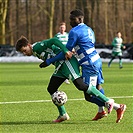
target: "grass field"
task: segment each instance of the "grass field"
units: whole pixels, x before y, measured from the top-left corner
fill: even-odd
[[[91,121],[97,112],[97,106],[91,103],[86,102],[83,98],[83,93],[77,90],[72,83],[72,81],[70,85],[63,83],[60,89],[66,92],[68,96],[68,100],[65,106],[69,115],[72,118],[68,121],[56,124],[50,122],[58,116],[58,113],[55,106],[54,107],[52,103],[49,95],[46,89],[51,75],[54,69],[52,65],[44,69],[39,69],[38,64],[40,63],[1,63],[0,66],[0,133],[62,133],[79,133],[107,133],[111,132],[116,133],[129,133],[133,132],[133,71],[133,63],[123,63],[124,69],[118,69],[118,63],[113,63],[110,69],[107,67],[107,63],[103,63],[103,73],[105,81],[103,85],[105,92],[106,96],[114,98],[117,103],[123,103],[127,105],[127,109],[121,122],[117,124],[115,123],[116,117],[116,111],[113,110],[111,114],[106,118],[104,118],[98,121]]]

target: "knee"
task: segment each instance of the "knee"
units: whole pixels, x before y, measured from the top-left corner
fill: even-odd
[[[84,92],[84,94],[85,100],[90,102],[91,97],[92,96]]]
[[[55,92],[52,88],[48,87],[47,90],[51,96],[54,92]]]
[[[78,90],[86,92],[88,88],[88,84],[87,86],[83,81],[82,78],[79,78],[73,81],[73,82],[76,87]]]
[[[117,57],[121,60],[123,58],[120,56]]]
[[[96,88],[99,90],[103,88],[102,87],[99,83],[97,86],[96,84]]]

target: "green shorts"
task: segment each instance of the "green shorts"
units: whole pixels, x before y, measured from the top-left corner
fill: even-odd
[[[122,56],[122,52],[114,52],[113,50],[112,55],[112,56],[116,56],[114,57],[118,56]]]
[[[81,77],[80,73],[79,64],[76,58],[73,56],[71,59],[67,60],[60,61],[60,65],[57,66],[53,74],[53,76],[55,76],[69,79],[73,81],[78,78]]]

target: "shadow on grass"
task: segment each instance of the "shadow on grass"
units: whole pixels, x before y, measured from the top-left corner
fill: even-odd
[[[17,125],[30,124],[59,124],[59,123],[55,123],[51,121],[18,121],[16,122],[0,122],[0,125]],[[71,120],[72,121],[65,121],[60,123],[61,124],[87,124],[95,122],[91,120],[87,120],[81,121],[83,120],[79,121],[75,121]],[[102,125],[104,122],[103,120]]]
[[[0,125],[17,125],[30,124],[54,124],[50,121],[18,121],[16,122],[0,122]]]

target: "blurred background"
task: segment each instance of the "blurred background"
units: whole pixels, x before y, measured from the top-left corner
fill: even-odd
[[[71,28],[69,22],[69,15],[70,11],[77,8],[83,10],[85,15],[85,19],[84,22],[94,30],[96,38],[96,48],[103,50],[99,50],[101,58],[110,58],[111,51],[111,43],[116,34],[117,31],[120,31],[122,34],[123,42],[126,47],[124,51],[123,57],[126,58],[133,59],[133,0],[0,0],[0,56],[14,56],[17,54],[14,47],[16,40],[22,35],[27,37],[31,43],[45,39],[53,37],[58,31],[60,22],[64,21],[67,25],[67,33]]]

